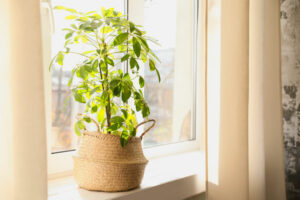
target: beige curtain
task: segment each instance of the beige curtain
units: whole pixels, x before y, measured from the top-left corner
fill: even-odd
[[[46,157],[46,145],[45,122],[42,61],[41,42],[40,9],[39,0],[28,0],[24,1],[16,0],[0,0],[0,200],[40,200],[47,199],[47,180]]]
[[[281,107],[280,32],[280,0],[210,0],[208,4],[208,121],[218,116],[219,124],[208,123],[208,183],[207,188],[208,200],[285,200],[283,148],[283,141]],[[211,79],[215,79],[220,76],[220,84],[219,91],[212,92],[220,98],[219,111],[210,110],[211,106],[209,100],[213,95],[209,93]],[[219,45],[214,43],[210,32],[221,39]],[[220,74],[215,76],[211,75],[212,71]],[[210,12],[219,12],[220,15],[211,14]],[[219,22],[218,28],[213,22]],[[219,51],[220,55],[212,50]],[[214,53],[217,57],[210,55]],[[209,132],[214,130],[218,132]],[[214,61],[219,59],[219,62]]]

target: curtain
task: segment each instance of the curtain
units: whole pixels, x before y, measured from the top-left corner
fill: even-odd
[[[40,200],[47,199],[46,135],[45,120],[43,78],[41,43],[40,6],[38,0],[28,0],[24,1],[12,0],[0,0],[0,93],[0,198],[2,200]]]
[[[283,145],[281,98],[280,40],[280,0],[212,0],[208,5],[208,65],[208,177],[207,192],[208,200],[282,200],[286,199],[285,195],[284,174]],[[211,14],[214,10],[219,10],[219,33],[215,37],[220,37],[220,43],[214,48],[213,40],[209,34],[213,29],[209,26],[215,26],[216,16]],[[219,97],[219,109],[215,111],[209,108],[214,106],[209,101],[213,97],[213,93]],[[219,91],[210,92],[210,83],[215,82],[209,79],[216,79],[220,82]],[[219,50],[220,54],[218,63],[218,54],[211,50]],[[209,122],[214,117],[218,118],[213,123]],[[212,72],[220,73],[211,76]],[[211,55],[215,54],[217,58]]]

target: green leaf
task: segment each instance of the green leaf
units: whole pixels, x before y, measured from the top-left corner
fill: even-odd
[[[74,29],[77,30],[77,26],[74,24],[69,25]]]
[[[141,58],[144,64],[145,63],[147,62],[147,55],[143,52],[142,51]]]
[[[102,59],[100,62],[100,67],[103,72],[106,72],[107,70],[107,65]]]
[[[86,116],[82,118],[84,119],[83,120],[88,123],[91,123],[91,118],[87,116]]]
[[[135,27],[135,25],[131,22],[129,22],[130,32],[132,33],[134,31]]]
[[[122,94],[122,100],[125,104],[127,102],[131,95],[131,92],[129,88],[127,87],[123,87]]]
[[[68,54],[70,52],[70,48],[66,47],[66,52],[64,53]]]
[[[119,110],[119,109],[112,101],[111,106],[111,111],[112,115],[116,115]]]
[[[74,128],[75,132],[78,136],[81,136],[81,132],[79,132],[83,129],[84,129],[85,126],[84,125],[82,121],[80,120],[78,121],[74,124]]]
[[[144,104],[143,107],[142,112],[143,118],[144,118],[150,115],[150,109],[147,104]]]
[[[78,44],[79,42],[80,37],[81,39],[81,35],[77,35],[76,37],[75,35],[74,42]]]
[[[138,64],[135,58],[131,57],[130,60],[130,67],[132,70],[135,66],[139,65]]]
[[[61,51],[60,51],[57,56],[56,61],[59,65],[63,66],[64,56],[63,52]]]
[[[48,71],[49,69],[49,72],[52,68],[54,61],[56,61],[58,54],[56,54],[52,59],[49,65]]]
[[[130,136],[135,137],[136,135],[136,129],[134,127],[131,131],[130,129]]]
[[[110,88],[114,88],[118,86],[120,82],[120,81],[121,80],[115,79],[111,81],[110,84]]]
[[[144,79],[141,75],[139,78],[139,84],[142,89],[144,86]]]
[[[70,32],[65,35],[65,40],[69,39],[71,36],[72,38],[73,32]]]
[[[115,116],[111,118],[111,122],[114,123],[123,123],[125,121],[122,117],[118,116]]]
[[[128,132],[125,130],[123,130],[123,131],[120,138],[120,142],[122,147],[125,147],[127,144],[129,139]]]
[[[101,108],[103,109],[100,109],[97,115],[97,118],[98,122],[102,122],[104,120],[105,116],[105,109]]]
[[[68,82],[68,86],[69,88],[72,84],[74,77],[74,76],[76,72],[77,68],[74,68],[73,67],[71,76]]]
[[[112,124],[109,128],[108,130],[113,131],[117,130],[118,129],[122,126],[122,124],[116,123],[114,124]]]
[[[127,59],[131,56],[128,54],[124,55],[121,59],[121,62],[123,62],[127,60],[129,60]]]
[[[121,93],[121,89],[120,85],[116,87],[113,89],[113,94],[114,96],[118,96],[119,97]]]
[[[79,77],[84,80],[87,80],[89,75],[90,74],[86,71],[85,66],[81,66],[76,72],[77,77]]]
[[[149,51],[149,47],[147,42],[144,38],[140,37],[137,38],[140,40],[143,47],[147,52]]]
[[[85,22],[81,24],[80,23],[79,29],[87,31],[92,31],[94,30],[90,27],[91,23],[88,21],[86,22]]]
[[[137,28],[135,28],[135,33],[140,36],[143,34],[142,31],[141,31]]]
[[[114,61],[108,57],[106,55],[105,60],[105,62],[110,65],[113,66],[114,66]]]
[[[91,111],[92,114],[97,112],[98,111],[98,107],[99,106],[96,105],[92,106]]]
[[[108,98],[107,100],[108,96],[108,92],[107,91],[103,91],[100,99],[100,102],[102,106],[106,106],[108,103]]]
[[[74,99],[78,102],[82,103],[86,103],[86,101],[83,95],[78,93],[77,90],[74,94]]]
[[[142,99],[142,98],[141,94],[135,91],[134,94],[134,98],[137,99]]]
[[[90,96],[92,96],[95,92],[99,92],[100,91],[100,87],[98,86],[94,88],[90,91]]]
[[[140,55],[141,49],[141,45],[140,44],[135,37],[132,38],[133,44],[133,48],[136,55],[138,58]]]
[[[139,100],[135,101],[136,112],[137,111],[138,111],[142,110],[143,106],[143,104],[141,100]]]
[[[114,46],[120,45],[121,44],[128,39],[128,35],[130,35],[126,32],[127,33],[122,33],[115,37],[114,41],[113,42]]]
[[[122,114],[123,112],[124,118],[126,118],[128,117],[128,112],[124,109],[121,109]]]
[[[151,59],[149,59],[149,63],[150,71],[154,71],[156,69],[155,64],[155,62]]]
[[[153,51],[149,50],[150,55],[151,55],[159,62],[161,62],[159,58],[157,56]]]
[[[155,68],[156,72],[159,82],[161,82],[161,79],[159,71],[156,69]]]
[[[67,39],[65,42],[64,47],[68,47],[66,46],[73,43],[71,39]]]
[[[87,64],[83,66],[84,70],[90,74],[93,70],[91,65],[89,64]]]
[[[97,71],[99,62],[98,63],[98,59],[96,59],[92,62],[92,66],[93,70]]]

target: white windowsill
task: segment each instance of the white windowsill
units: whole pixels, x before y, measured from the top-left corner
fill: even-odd
[[[71,176],[63,178],[52,180],[49,181],[48,192],[48,200],[105,200],[113,199],[116,200],[131,200],[135,199],[152,200],[165,200],[169,199],[176,200],[181,200],[197,194],[199,194],[205,191],[205,164],[204,153],[197,151],[186,153],[154,159],[148,163],[143,181],[140,187],[134,190],[123,192],[110,193],[89,191],[78,188],[73,177]]]

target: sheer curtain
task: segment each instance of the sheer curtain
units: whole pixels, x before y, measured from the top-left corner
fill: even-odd
[[[281,106],[280,37],[280,0],[212,0],[220,13],[220,33],[216,37],[220,37],[220,43],[216,50],[220,49],[220,62],[215,62],[217,58],[210,55],[211,44],[208,39],[208,104],[210,98],[210,78],[220,77],[220,87],[218,93],[220,100],[219,111],[210,110],[211,105],[208,106],[208,120],[213,116],[217,116],[221,122],[213,124],[208,121],[208,183],[207,188],[208,200],[285,200],[283,148],[283,142]],[[210,75],[210,67],[216,68],[215,72],[220,74]],[[208,8],[208,17],[214,9]],[[208,31],[210,29],[210,18],[208,18]],[[216,130],[218,134],[209,131]],[[211,18],[215,20],[215,15]]]
[[[0,0],[0,93],[0,195],[0,199],[7,200],[40,200],[47,199],[47,184],[46,151],[45,117],[44,104],[43,73],[42,63],[41,40],[40,11],[39,0],[28,0],[24,1],[12,0]]]

